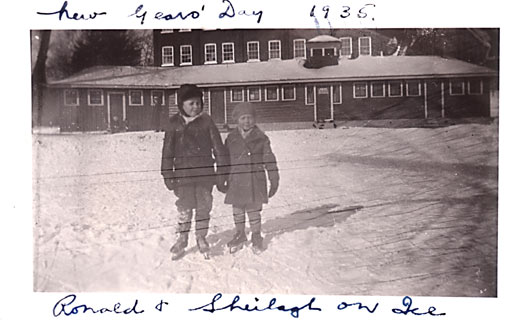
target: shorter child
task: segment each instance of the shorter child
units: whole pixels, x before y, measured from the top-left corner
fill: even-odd
[[[227,183],[228,189],[225,198],[225,203],[233,205],[233,215],[236,232],[232,240],[227,244],[232,254],[241,249],[247,240],[245,232],[245,216],[247,212],[252,234],[252,244],[253,252],[257,254],[264,250],[261,232],[261,212],[263,204],[268,203],[268,199],[276,193],[279,185],[279,174],[275,156],[272,151],[268,137],[256,126],[255,111],[252,103],[240,103],[235,108],[232,115],[234,120],[238,122],[238,126],[227,137],[225,144],[228,151],[230,168]],[[269,192],[267,192],[266,171],[270,184]]]

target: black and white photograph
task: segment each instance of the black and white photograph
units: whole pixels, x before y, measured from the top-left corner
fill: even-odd
[[[497,297],[499,90],[499,56],[500,28],[329,28],[197,29],[31,30],[32,111],[33,291],[38,292],[138,292],[321,295],[475,297]]]

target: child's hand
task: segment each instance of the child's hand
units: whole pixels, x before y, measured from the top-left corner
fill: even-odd
[[[270,198],[274,196],[275,195],[277,191],[279,186],[279,182],[276,180],[274,180],[269,183],[271,184],[270,187],[268,197]]]
[[[166,178],[165,177],[164,182],[166,186],[169,191],[174,191],[174,188],[175,190],[177,184],[176,183],[175,179],[171,178]]]

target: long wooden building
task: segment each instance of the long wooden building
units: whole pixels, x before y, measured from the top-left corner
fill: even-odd
[[[88,69],[71,77],[50,83],[49,88],[58,99],[60,107],[60,127],[62,131],[147,130],[151,128],[152,100],[156,95],[163,105],[162,124],[177,110],[177,90],[182,83],[194,83],[203,88],[205,107],[217,124],[231,123],[231,112],[237,103],[247,101],[257,104],[258,122],[309,122],[381,119],[425,119],[479,117],[489,117],[491,92],[497,75],[493,70],[461,61],[434,56],[408,56],[392,55],[387,45],[389,39],[369,30],[352,30],[342,29],[330,34],[316,35],[316,30],[154,30],[155,61],[158,65],[151,67],[116,67],[102,66]]]

